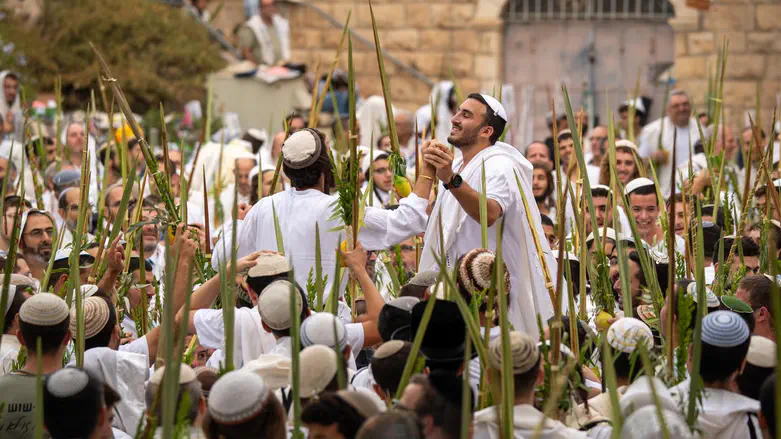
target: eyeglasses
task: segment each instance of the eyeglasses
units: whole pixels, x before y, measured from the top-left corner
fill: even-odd
[[[42,238],[44,234],[44,233],[50,237],[54,236],[54,230],[51,226],[50,228],[42,229],[34,229],[30,230],[27,234],[32,237],[37,238]]]
[[[401,245],[400,247],[402,251],[414,251],[415,249],[415,247],[408,245]]]

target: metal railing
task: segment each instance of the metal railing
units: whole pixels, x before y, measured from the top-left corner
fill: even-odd
[[[618,21],[634,20],[653,21],[666,21],[674,16],[674,9],[668,0],[510,0],[505,10],[504,17],[507,23],[518,23],[563,20],[570,20],[599,21],[603,20]]]

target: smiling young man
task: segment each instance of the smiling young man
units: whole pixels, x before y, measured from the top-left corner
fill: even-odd
[[[538,236],[545,236],[532,190],[533,167],[514,147],[498,141],[506,126],[508,118],[504,107],[490,95],[470,94],[451,121],[452,127],[448,142],[460,150],[462,157],[454,161],[454,154],[443,143],[433,143],[424,153],[424,161],[436,168],[438,177],[442,183],[426,232],[427,237],[420,264],[421,270],[440,270],[433,256],[441,244],[445,250],[447,263],[452,267],[460,257],[473,249],[482,247],[480,240],[480,198],[483,165],[485,170],[487,204],[488,250],[496,250],[496,226],[501,217],[504,222],[503,246],[506,265],[511,268],[511,299],[510,320],[515,328],[537,336],[536,311],[546,320],[552,313],[552,307],[539,266],[538,256],[531,233],[531,227],[535,228]],[[541,242],[549,267],[555,267],[555,260],[547,242]],[[519,182],[530,211],[526,212],[518,188]],[[444,242],[440,243],[439,223],[442,223]]]
[[[655,184],[652,180],[645,178],[637,178],[629,182],[625,188],[625,194],[629,201],[629,213],[634,217],[640,237],[647,243],[652,246],[657,250],[666,252],[666,238],[664,230],[658,222],[660,211]],[[684,253],[685,249],[685,243],[681,237],[675,235],[675,252]]]

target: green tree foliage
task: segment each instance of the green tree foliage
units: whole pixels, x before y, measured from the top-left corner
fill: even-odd
[[[36,91],[52,91],[57,76],[62,77],[64,108],[83,108],[90,99],[90,89],[98,90],[98,67],[88,43],[92,41],[104,55],[113,72],[121,82],[126,96],[133,110],[141,113],[162,103],[179,104],[191,99],[204,99],[206,75],[223,67],[225,63],[216,44],[210,41],[207,31],[183,10],[147,0],[71,0],[67,1],[46,1],[41,18],[32,26],[26,26],[8,11],[0,26],[0,40],[13,43],[15,52],[23,54],[24,62],[19,64],[19,57],[10,57],[10,67],[23,74],[23,82]],[[5,61],[3,68],[9,67]]]

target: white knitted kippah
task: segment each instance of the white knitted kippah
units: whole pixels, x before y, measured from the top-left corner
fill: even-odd
[[[274,330],[285,330],[290,328],[293,320],[290,311],[291,288],[294,288],[292,284],[285,280],[277,280],[268,285],[261,293],[257,302],[257,307],[263,322]],[[301,313],[303,305],[299,292],[294,290],[293,297],[295,297],[297,313]]]
[[[612,324],[607,331],[607,339],[609,344],[615,349],[623,353],[631,354],[640,344],[644,344],[648,350],[652,349],[654,345],[653,333],[649,327],[639,319],[626,317],[619,319]]]
[[[108,322],[110,315],[109,305],[104,298],[92,296],[83,300],[84,332],[85,339],[92,338],[103,330]],[[71,317],[70,324],[71,331],[75,335],[77,327],[76,308],[75,300],[73,308],[70,312]]]
[[[532,337],[527,334],[515,331],[509,332],[510,346],[510,352],[512,357],[513,369],[513,373],[516,375],[528,372],[538,362],[540,354],[537,343]],[[495,369],[502,370],[502,337],[497,337],[489,344],[488,355],[489,364]]]
[[[225,424],[238,424],[246,421],[257,415],[263,408],[270,395],[270,391],[261,377],[252,373],[240,370],[230,372],[219,378],[211,389],[208,401],[208,407],[209,415],[218,422]]]
[[[56,295],[49,293],[39,293],[27,299],[20,309],[19,317],[23,322],[39,326],[54,326],[64,321],[70,314],[67,304],[63,299]]]
[[[74,396],[85,389],[89,382],[89,376],[83,369],[67,367],[52,374],[46,382],[47,390],[53,395],[59,398],[66,398]]]

